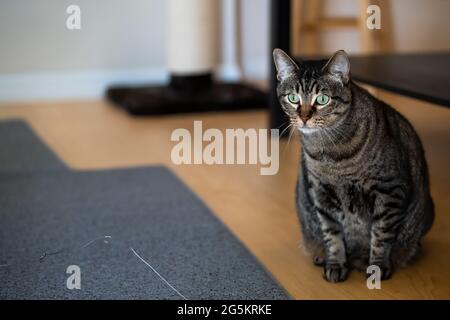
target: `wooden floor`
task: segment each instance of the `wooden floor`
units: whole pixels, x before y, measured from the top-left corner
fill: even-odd
[[[195,191],[214,212],[254,254],[292,296],[299,299],[450,299],[450,109],[443,108],[380,92],[380,96],[400,110],[412,121],[423,140],[431,173],[432,192],[435,202],[437,215],[434,228],[424,241],[424,257],[414,265],[397,272],[391,280],[382,283],[382,290],[367,290],[364,274],[352,272],[348,280],[339,284],[329,284],[322,279],[321,269],[313,266],[309,258],[302,252],[300,230],[294,207],[294,188],[296,180],[299,151],[298,138],[294,137],[288,146],[284,141],[280,146],[280,172],[274,176],[260,176],[258,166],[242,165],[191,165],[175,166],[170,159],[171,148],[175,144],[170,141],[171,132],[178,127],[192,129],[194,120],[203,120],[203,128],[264,128],[267,123],[267,113],[260,111],[172,116],[148,118],[132,118],[102,101],[84,102],[5,104],[0,106],[0,119],[15,118],[24,118],[70,167],[76,170],[85,170],[157,164],[163,164],[169,167],[188,185]],[[148,180],[149,184],[158,182]]]

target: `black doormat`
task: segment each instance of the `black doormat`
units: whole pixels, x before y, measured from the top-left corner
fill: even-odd
[[[106,93],[106,98],[117,106],[124,109],[129,113],[136,116],[161,115],[200,112],[235,111],[239,110],[267,108],[267,94],[251,86],[235,83],[214,83],[210,87],[203,90],[177,90],[170,86],[159,86],[125,87],[117,86],[109,88]]]

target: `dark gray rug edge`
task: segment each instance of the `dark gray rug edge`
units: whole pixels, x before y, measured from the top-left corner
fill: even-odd
[[[62,160],[28,123],[22,119],[18,118],[0,119],[0,171],[20,171],[31,172],[41,170],[70,170],[66,163]]]
[[[149,169],[158,169],[165,172],[180,185],[181,185],[188,197],[195,199],[199,206],[204,207],[209,214],[209,218],[213,219],[218,224],[224,229],[233,240],[241,246],[247,256],[252,260],[254,264],[258,266],[265,275],[283,292],[287,299],[293,299],[286,290],[266,267],[234,233],[231,229],[220,220],[198,195],[181,179],[170,169],[162,165],[157,165],[153,166],[138,166],[130,168],[119,168],[95,170],[69,171],[60,171],[27,173],[21,172],[12,172],[7,174],[11,180],[16,177],[20,177],[24,178],[32,176],[34,179],[54,177],[63,175],[77,175],[103,173],[108,174],[112,172],[134,175],[139,175]],[[278,299],[274,297],[273,299]]]

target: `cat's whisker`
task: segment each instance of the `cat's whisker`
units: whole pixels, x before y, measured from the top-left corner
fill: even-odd
[[[334,145],[337,150],[338,148],[338,147],[332,138],[328,133],[327,130],[323,130],[323,132],[329,141]]]
[[[337,127],[333,128],[330,128],[331,131],[338,134],[341,139],[345,140],[347,138],[347,134],[344,130]]]
[[[342,131],[342,129],[336,127],[334,128],[326,128],[326,131],[334,138],[333,140],[338,142],[338,141],[342,140],[346,140],[347,139],[347,135],[346,132]]]
[[[347,139],[347,135],[346,133],[339,130],[337,129],[339,128],[332,128],[330,131],[330,133],[334,139],[335,141],[340,142],[341,140],[345,140]]]
[[[292,136],[295,131],[295,130],[292,129],[294,128],[292,125],[288,139],[287,146],[291,143],[290,142]]]
[[[289,124],[289,126],[288,126],[284,129],[282,131],[279,136],[281,138],[286,131],[287,130],[294,124],[291,124],[293,123]]]
[[[288,123],[288,120],[287,120],[283,122],[277,127],[274,129],[279,129],[284,126]],[[287,117],[286,115],[285,118]]]
[[[294,124],[292,123],[284,130],[285,132],[288,128],[290,130],[288,142],[286,144],[283,149],[282,156],[284,157],[289,144],[290,136],[293,130],[294,126]],[[281,135],[280,136],[281,138]]]
[[[323,139],[324,141],[323,136],[322,130],[319,130],[320,135],[320,139],[319,139],[321,146],[322,151],[321,149],[322,156],[324,153],[324,146]]]

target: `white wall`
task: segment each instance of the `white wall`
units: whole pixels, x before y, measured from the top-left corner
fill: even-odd
[[[165,26],[166,6],[163,0],[41,0],[36,1],[22,0],[0,1],[0,37],[1,41],[0,62],[0,100],[12,100],[42,98],[89,97],[101,96],[106,85],[122,79],[126,82],[164,81],[166,76],[164,68],[165,60]],[[71,31],[66,28],[66,8],[72,3],[81,6],[82,30]]]
[[[40,0],[36,1],[22,0],[9,0],[0,2],[0,37],[2,41],[2,46],[0,64],[0,73],[7,73],[50,71],[65,71],[86,69],[147,67],[153,65],[157,66],[164,62],[166,5],[160,0]],[[67,16],[66,9],[69,4],[77,4],[81,7],[82,19],[82,29],[75,31],[68,30],[65,25]]]
[[[100,97],[107,84],[118,82],[140,83],[165,81],[168,77],[165,70],[166,34],[166,0],[2,0],[0,4],[0,100],[78,98]],[[450,50],[450,0],[394,0],[393,5],[394,40],[398,51]],[[242,59],[245,77],[261,79],[267,76],[269,68],[269,0],[241,0],[242,16]],[[358,52],[358,35],[351,31],[327,33],[323,39],[326,52],[344,48],[351,52]],[[328,13],[344,15],[356,13],[356,0],[328,0],[326,8]],[[69,4],[78,4],[82,11],[82,29],[78,31],[67,30],[65,26],[67,15],[65,11]]]

